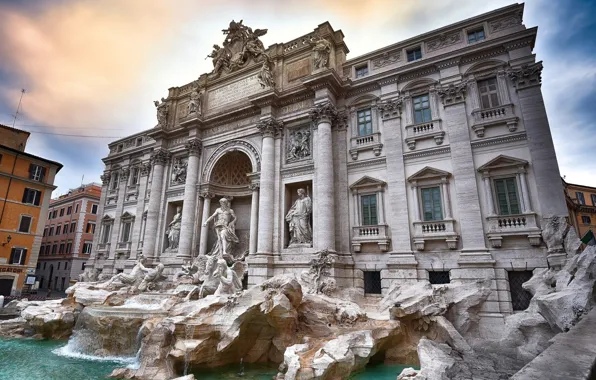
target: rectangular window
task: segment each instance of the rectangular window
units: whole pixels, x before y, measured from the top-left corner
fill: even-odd
[[[585,205],[585,200],[583,192],[576,192],[576,197],[579,204],[584,205]]]
[[[136,146],[141,146],[142,144],[143,139],[140,137],[136,139]]]
[[[33,179],[31,180],[42,182],[45,175],[45,168],[41,166],[34,164],[30,164],[29,169],[29,179]]]
[[[517,192],[516,184],[516,180],[513,176],[512,178],[495,179],[494,182],[496,193],[499,212],[500,215],[512,215],[519,214],[520,210]]]
[[[56,254],[58,249],[58,245],[57,244],[53,244],[52,247],[52,255],[55,255]]]
[[[362,225],[378,225],[377,212],[377,197],[375,193],[371,195],[361,195],[362,221]]]
[[[32,220],[32,217],[30,216],[25,215],[21,215],[21,218],[18,231],[20,232],[29,233],[30,231],[31,224]]]
[[[75,213],[78,213],[79,211],[79,206],[78,202],[75,206]]]
[[[449,284],[450,282],[450,272],[448,271],[429,271],[429,280],[430,284]]]
[[[139,177],[140,171],[138,167],[134,167],[131,171],[131,178],[130,185],[132,186],[137,185],[139,181]]]
[[[381,280],[380,271],[364,271],[364,294],[382,294]]]
[[[97,204],[93,204],[91,210],[91,214],[97,214],[98,206]]]
[[[363,65],[365,66],[357,67],[355,70],[356,78],[358,78],[366,76],[368,73],[368,65]]]
[[[48,218],[48,220],[51,219],[52,215],[52,211],[49,211],[48,214],[47,220]]]
[[[101,242],[105,244],[107,244],[109,241],[111,226],[112,225],[107,224],[105,225],[104,225],[102,238]]]
[[[500,104],[498,94],[497,83],[495,78],[479,81],[477,83],[480,96],[481,108],[485,109],[499,106]]]
[[[65,209],[63,208],[61,208],[59,212],[59,215],[60,217],[64,216]]]
[[[52,213],[52,219],[55,219],[57,216],[57,210],[54,210]]]
[[[48,255],[50,254],[51,246],[49,245],[47,245],[45,249],[45,254]]]
[[[25,265],[26,261],[27,249],[23,248],[12,248],[9,263],[10,264]]]
[[[429,94],[425,94],[420,96],[415,97],[412,99],[413,103],[414,113],[414,120],[415,124],[427,122],[431,121],[432,119],[430,104],[429,99]]]
[[[46,237],[48,232],[48,228],[46,228],[48,227],[44,228],[43,237]]]
[[[115,172],[112,178],[112,181],[110,189],[112,190],[116,190],[118,188],[119,174],[118,172]]]
[[[62,231],[61,232],[61,227],[63,226],[59,225],[56,227],[56,235],[60,235]]]
[[[54,234],[54,227],[52,227],[54,226],[50,227],[48,236],[53,236]]]
[[[439,187],[433,187],[431,188],[425,188],[421,189],[421,195],[423,210],[423,215],[424,221],[432,221],[443,220],[441,194]]]
[[[596,194],[591,194],[591,199],[593,206],[596,206]]]
[[[75,232],[76,226],[76,222],[72,222],[70,226],[70,233],[71,233]]]
[[[583,224],[587,224],[587,225],[591,224],[591,217],[589,216],[582,216],[582,222]]]
[[[358,121],[358,135],[363,136],[372,134],[372,122],[371,109],[365,109],[367,110],[358,111],[357,115]]]
[[[478,29],[476,30],[468,31],[467,35],[468,37],[468,43],[473,43],[481,41],[485,39],[485,34],[483,29]]]
[[[71,215],[72,213],[72,206],[68,206],[66,213],[66,215]]]
[[[422,58],[422,55],[421,48],[419,47],[413,49],[407,50],[407,61],[409,62],[417,60]]]
[[[132,222],[124,222],[122,225],[122,229],[121,242],[128,242],[130,238],[130,234]]]
[[[72,243],[70,242],[68,242],[66,246],[66,252],[64,253],[69,254],[73,252],[71,252],[72,250]]]
[[[511,293],[512,307],[514,311],[519,311],[526,310],[529,306],[532,294],[523,288],[522,284],[528,281],[532,277],[533,271],[508,271],[508,275],[510,291]]]
[[[40,205],[41,195],[41,191],[33,189],[27,188],[25,188],[22,200],[22,203],[36,205],[34,206],[38,206]]]
[[[64,269],[67,270],[68,268],[68,262],[65,262],[65,264]]]
[[[59,253],[61,254],[64,253],[65,248],[65,244],[64,243],[60,243],[58,254]]]
[[[85,254],[90,254],[91,252],[92,247],[92,243],[90,242],[85,242],[83,245],[83,249],[82,253]]]
[[[42,245],[40,247],[40,255],[44,255],[45,251],[45,247],[46,246]],[[39,268],[40,267],[36,268],[39,269]]]
[[[95,233],[95,223],[89,222],[88,222],[86,228],[86,233],[91,233],[91,234]]]

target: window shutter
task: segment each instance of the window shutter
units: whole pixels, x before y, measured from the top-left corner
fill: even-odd
[[[21,265],[25,265],[27,253],[27,249],[23,249],[21,254],[20,263]]]
[[[27,203],[29,189],[25,187],[22,200],[22,203]]]
[[[43,182],[45,178],[46,170],[46,168],[45,167],[41,167],[41,171],[40,182]]]
[[[432,189],[433,197],[433,216],[435,220],[442,220],[443,218],[442,213],[441,198],[440,189],[438,188],[434,188]]]
[[[12,247],[10,257],[9,264],[13,264],[14,262],[16,251],[16,250],[17,249],[13,248]]]
[[[519,214],[520,212],[519,205],[516,188],[515,179],[511,178],[507,180],[507,187],[508,197],[510,208],[511,214]]]
[[[39,206],[40,204],[41,192],[39,191],[35,191],[34,195],[35,197],[34,201],[34,205]]]
[[[29,179],[33,179],[34,177],[35,169],[36,165],[30,163],[29,170]]]

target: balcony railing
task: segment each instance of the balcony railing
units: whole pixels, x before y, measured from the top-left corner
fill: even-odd
[[[474,120],[472,128],[478,137],[484,137],[484,132],[486,127],[499,124],[506,124],[510,132],[513,132],[517,130],[517,123],[518,119],[514,113],[514,108],[513,103],[485,109],[480,109],[472,111],[472,116]]]
[[[379,132],[375,132],[364,136],[357,136],[351,138],[351,146],[350,153],[353,159],[356,160],[360,151],[372,149],[375,155],[375,156],[379,156],[382,149],[382,145]]]
[[[444,139],[445,133],[442,128],[442,124],[440,119],[436,119],[428,122],[409,125],[406,126],[406,136],[407,134],[406,142],[408,146],[411,150],[415,149],[416,143],[419,140],[433,138],[437,145],[441,145]]]
[[[365,243],[377,243],[382,252],[389,250],[389,244],[390,240],[388,236],[388,225],[370,225],[368,226],[356,226],[352,228],[352,246],[355,252],[361,252],[361,245]]]
[[[414,242],[416,249],[422,251],[425,247],[425,242],[432,240],[444,240],[446,243],[449,249],[457,249],[457,244],[458,236],[455,230],[455,221],[451,219],[446,220],[432,221],[422,221],[414,222]]]
[[[538,227],[536,219],[536,214],[532,213],[526,213],[528,214],[509,215],[491,216],[487,217],[488,225],[488,231],[487,236],[493,248],[501,248],[503,238],[509,236],[527,236],[531,245],[535,246],[540,245],[541,229]]]

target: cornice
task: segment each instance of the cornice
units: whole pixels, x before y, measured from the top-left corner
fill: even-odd
[[[314,172],[314,165],[313,163],[309,163],[309,164],[297,166],[288,167],[281,169],[281,178],[295,177],[297,176],[313,174]]]
[[[348,170],[353,169],[363,168],[365,167],[376,166],[385,165],[386,163],[386,158],[384,157],[380,157],[382,158],[377,158],[365,160],[360,160],[355,162],[351,162],[347,163],[347,166]]]
[[[312,90],[316,91],[320,89],[325,88],[329,89],[336,97],[342,92],[343,86],[343,81],[334,69],[328,69],[312,75],[306,78],[302,81],[303,85]]]
[[[521,133],[512,134],[490,138],[473,141],[471,143],[472,148],[477,148],[484,147],[492,145],[502,144],[512,142],[526,140],[527,136],[526,132],[519,132]]]
[[[451,151],[450,147],[448,146],[449,147],[444,147],[428,149],[403,154],[404,160],[412,159],[437,155],[450,153]]]

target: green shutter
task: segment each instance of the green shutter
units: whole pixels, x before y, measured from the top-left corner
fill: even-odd
[[[421,190],[423,206],[423,217],[424,221],[429,221],[442,220],[443,218],[442,210],[441,193],[439,187],[435,187],[431,188],[425,188]]]
[[[376,199],[376,195],[363,195],[361,197],[362,219],[362,225],[378,225],[377,210]]]
[[[520,213],[520,209],[515,178],[506,178],[502,179],[498,179],[494,181],[500,215],[511,215]]]

